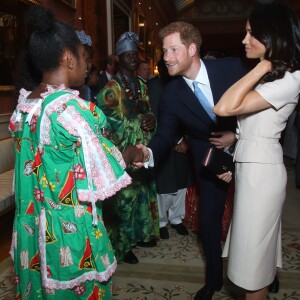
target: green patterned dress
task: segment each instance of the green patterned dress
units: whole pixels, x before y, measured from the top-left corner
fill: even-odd
[[[18,105],[11,118],[9,129],[15,140],[15,185],[16,207],[11,255],[14,261],[16,280],[16,299],[111,299],[111,277],[117,266],[115,256],[102,219],[102,200],[110,197],[124,187],[131,183],[131,179],[124,169],[126,167],[121,154],[115,146],[101,135],[101,129],[106,123],[105,115],[95,105],[80,98],[77,91],[66,89],[63,85],[56,89],[48,85],[48,91],[41,95],[40,99],[27,99],[30,92],[21,89]]]
[[[113,197],[113,201],[107,204],[112,206],[103,209],[104,217],[109,219],[107,223],[109,233],[118,262],[122,261],[125,253],[132,250],[132,247],[139,241],[146,242],[159,237],[158,210],[157,204],[156,189],[153,172],[144,168],[139,169],[135,169],[129,166],[126,170],[132,178],[132,184],[121,191]],[[105,114],[107,118],[107,128],[110,133],[110,138],[121,152],[128,145],[135,145],[140,143],[147,145],[153,135],[155,130],[149,132],[142,130],[140,121],[142,116],[151,112],[146,85],[139,80],[141,98],[134,102],[128,95],[123,87],[118,76],[107,84],[100,92],[97,96],[97,101],[98,105]]]

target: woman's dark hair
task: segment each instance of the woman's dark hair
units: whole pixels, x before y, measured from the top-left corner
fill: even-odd
[[[43,72],[55,69],[59,67],[61,58],[63,53],[66,49],[70,50],[78,59],[79,56],[78,47],[81,43],[74,30],[71,26],[56,19],[54,14],[51,10],[39,5],[34,5],[28,10],[25,20],[29,30],[30,34],[21,57],[21,62],[22,66],[19,67],[22,73],[20,75],[26,78],[20,78],[17,84],[19,86],[23,80],[23,88],[31,88],[39,84],[36,80],[40,80]]]
[[[78,45],[81,43],[77,36],[73,27],[56,19],[52,11],[51,10],[38,5],[35,6],[31,7],[27,14],[26,22],[30,28],[32,32],[29,38],[28,47],[28,52],[35,67],[42,72],[57,68],[59,66],[61,57],[63,53],[67,48],[69,50],[78,58]]]
[[[300,37],[299,20],[289,7],[286,5],[278,3],[274,3],[270,4],[266,4],[258,6],[253,10],[249,17],[249,22],[251,27],[252,35],[266,47],[266,52],[264,58],[272,62],[273,69],[261,79],[260,83],[273,81],[277,79],[283,78],[286,71],[294,72],[294,71],[299,70],[300,62]]]

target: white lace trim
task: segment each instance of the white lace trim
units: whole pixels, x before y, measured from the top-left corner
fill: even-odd
[[[98,138],[91,128],[87,121],[77,112],[73,106],[68,106],[60,115],[57,120],[71,135],[80,137],[82,142],[82,148],[83,150],[88,183],[88,189],[83,193],[78,192],[78,197],[85,201],[92,203],[93,213],[93,224],[96,225],[97,221],[96,209],[94,203],[98,200],[103,200],[114,194],[120,189],[128,185],[131,181],[126,173],[125,178],[117,181],[115,174],[107,157],[102,145],[100,143]],[[93,185],[95,185],[95,193]]]

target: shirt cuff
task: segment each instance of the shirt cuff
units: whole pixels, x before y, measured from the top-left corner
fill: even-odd
[[[177,145],[181,143],[184,137],[181,137],[179,141],[178,140]]]
[[[147,147],[149,154],[149,158],[148,156],[147,161],[144,162],[144,166],[147,170],[150,167],[154,167],[154,162],[153,153],[151,149]]]

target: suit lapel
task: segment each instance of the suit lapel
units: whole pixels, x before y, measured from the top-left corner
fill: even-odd
[[[223,77],[226,76],[230,76],[230,72],[224,72],[224,69],[218,65],[217,61],[213,60],[202,60],[204,61],[208,76],[212,93],[214,102],[214,104],[217,104],[222,95],[226,89],[224,91],[224,83],[227,79]]]
[[[210,117],[204,109],[195,95],[191,89],[182,77],[181,77],[179,81],[178,82],[178,95],[180,95],[180,99],[182,99],[183,105],[185,105],[193,114],[197,114],[201,120],[205,122],[206,123],[210,124],[213,122]]]

